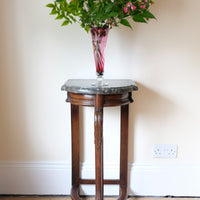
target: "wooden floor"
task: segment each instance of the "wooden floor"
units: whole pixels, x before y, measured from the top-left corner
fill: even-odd
[[[1,197],[0,195],[0,200],[71,200],[71,198],[69,197],[27,197],[23,196],[19,197]],[[136,197],[132,198],[128,198],[128,200],[200,200],[200,198],[159,198],[155,197],[155,198],[146,197],[146,198],[141,197],[137,198]],[[90,197],[86,197],[88,198],[83,198],[83,200],[93,200],[96,198]],[[117,200],[117,198],[113,198],[109,197],[111,198],[103,198],[106,200]]]

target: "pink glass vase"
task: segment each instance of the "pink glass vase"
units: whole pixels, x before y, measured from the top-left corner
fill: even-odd
[[[99,80],[103,79],[104,69],[105,51],[108,34],[110,29],[107,27],[92,27],[94,28],[90,28],[90,33],[91,33],[93,49],[95,62],[97,78],[97,80]]]

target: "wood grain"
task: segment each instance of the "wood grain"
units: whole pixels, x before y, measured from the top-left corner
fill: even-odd
[[[71,104],[71,131],[72,137],[71,135],[72,141],[72,184],[71,195],[72,199],[77,200],[81,200],[81,198],[79,196],[79,190],[80,182],[79,184],[80,174],[80,161],[79,154],[80,156],[79,150],[80,146],[79,135],[79,106],[77,105]]]
[[[45,197],[37,197],[33,196],[35,197],[29,196],[30,197],[25,196],[7,197],[0,196],[0,200],[71,200],[71,198],[67,196],[63,197],[64,196],[60,197],[51,196]],[[131,197],[127,199],[129,200],[200,200],[200,198],[193,198],[195,197],[187,198],[170,198],[154,197],[133,197],[131,198]],[[107,197],[103,199],[107,200],[115,200],[118,198],[114,197]],[[88,198],[83,198],[83,200],[93,200],[96,198],[92,197],[86,197]]]
[[[103,99],[103,95],[97,95],[99,94],[95,95],[95,107],[94,120],[94,124],[95,148],[95,163],[96,171],[95,169],[96,175],[96,200],[103,200]]]

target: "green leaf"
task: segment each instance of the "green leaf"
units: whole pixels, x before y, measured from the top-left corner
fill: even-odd
[[[63,2],[65,0],[56,0],[56,2]]]
[[[87,33],[89,32],[89,28],[91,27],[87,26],[86,25],[85,29]]]
[[[120,14],[118,16],[119,19],[124,19],[122,18],[126,17],[126,14],[124,13]]]
[[[155,16],[150,12],[148,11],[144,11],[146,12],[142,13],[142,16],[146,18],[154,18],[155,20]]]
[[[63,15],[59,15],[54,19],[58,20],[63,19],[64,16]]]
[[[54,4],[52,4],[50,3],[46,5],[46,7],[53,8],[54,8]]]
[[[133,19],[135,22],[147,23],[143,16],[140,14],[136,15],[135,16],[134,14]]]
[[[76,20],[73,16],[69,15],[69,18],[74,22],[76,22]]]
[[[109,15],[109,17],[114,17],[118,15],[118,13],[116,12],[111,12]]]
[[[65,20],[62,24],[61,26],[65,26],[69,24],[69,21]]]
[[[49,14],[52,15],[56,15],[58,12],[57,13],[56,9],[52,9],[51,13]]]
[[[132,28],[129,22],[125,19],[121,19],[120,22],[122,25],[127,26],[131,28]]]
[[[106,6],[105,11],[107,13],[111,11],[113,6],[113,4],[110,4]]]

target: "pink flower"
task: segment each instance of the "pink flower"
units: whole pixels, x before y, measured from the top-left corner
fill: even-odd
[[[136,9],[137,8],[133,5],[132,4],[131,9],[132,11]]]
[[[111,0],[111,2],[114,2],[114,0]]]
[[[145,9],[147,7],[145,5],[141,5],[140,8]]]
[[[126,5],[128,6],[126,7],[130,7],[131,5],[131,3],[129,1]]]
[[[123,8],[123,9],[126,14],[128,12],[128,8],[126,7]]]

